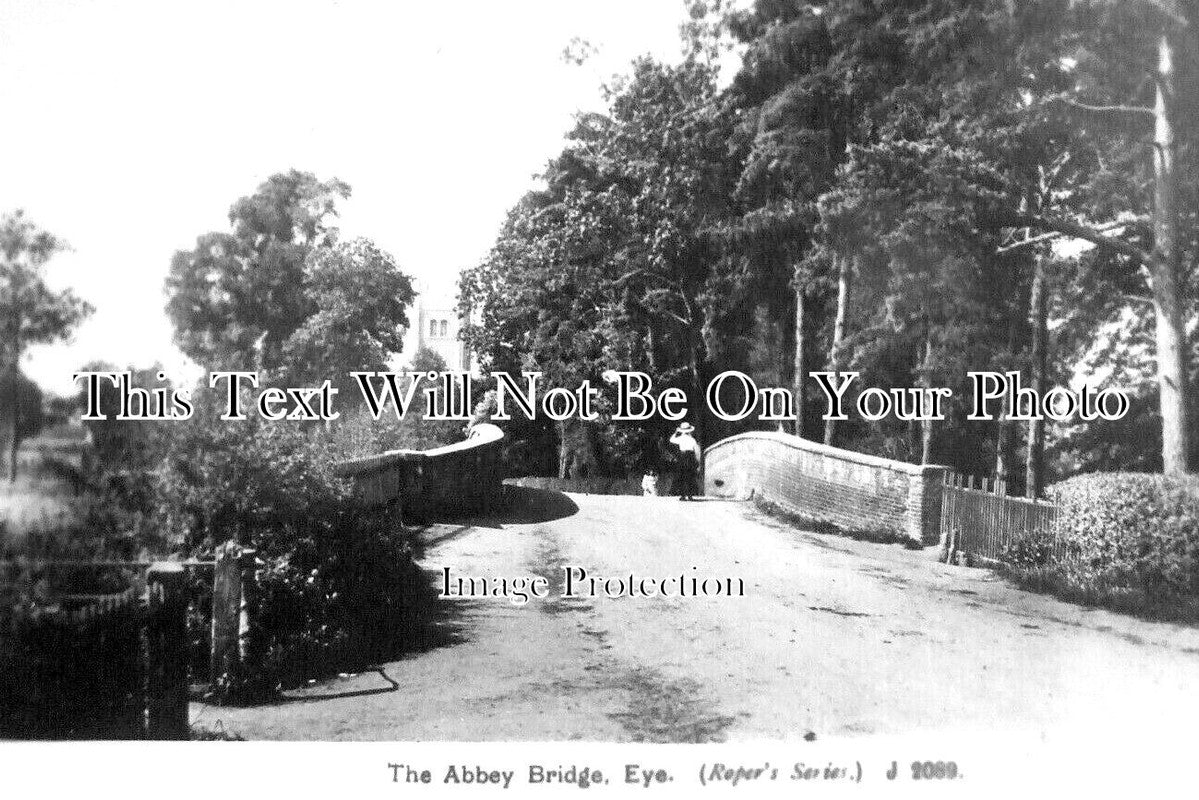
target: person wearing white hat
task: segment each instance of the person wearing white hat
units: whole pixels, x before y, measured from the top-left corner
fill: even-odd
[[[670,437],[670,443],[679,449],[678,466],[678,473],[680,500],[685,501],[693,500],[695,495],[699,494],[698,475],[702,454],[700,446],[692,434],[695,429],[690,423],[683,422]]]

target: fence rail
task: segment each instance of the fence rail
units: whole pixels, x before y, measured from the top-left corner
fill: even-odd
[[[1018,541],[1034,535],[1049,543],[1055,556],[1064,556],[1064,544],[1055,535],[1058,507],[1047,501],[1007,495],[1005,483],[947,472],[942,486],[941,537],[949,555],[958,552],[986,561],[999,561],[1010,547]]]
[[[30,583],[47,582],[54,587],[25,602],[0,625],[0,739],[188,739],[189,685],[237,677],[247,629],[246,594],[254,579],[253,551],[229,543],[217,549],[216,558],[168,562],[131,561],[31,560],[0,562],[0,585],[20,579]],[[120,592],[97,592],[90,576],[119,575],[128,587]]]

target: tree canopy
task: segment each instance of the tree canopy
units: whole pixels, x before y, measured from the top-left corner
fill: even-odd
[[[256,192],[235,202],[228,213],[232,231],[202,234],[193,249],[175,253],[166,282],[167,311],[174,324],[176,342],[187,356],[209,369],[259,369],[269,381],[322,381],[328,377],[339,389],[350,386],[349,371],[384,369],[390,358],[401,351],[403,334],[409,324],[407,312],[417,293],[392,256],[367,239],[338,242],[338,230],[331,223],[337,212],[337,202],[349,197],[350,187],[339,180],[321,181],[310,173],[293,170],[270,177]]]
[[[20,359],[30,345],[50,343],[68,337],[77,325],[93,311],[92,307],[69,290],[54,291],[45,281],[44,267],[51,257],[65,248],[65,244],[52,234],[39,228],[20,210],[0,218],[0,464],[2,473],[13,481],[16,477],[16,452],[21,438],[36,426],[31,421],[41,419],[41,394],[20,371]]]
[[[336,214],[336,201],[348,198],[351,188],[336,179],[323,183],[310,173],[293,170],[269,177],[253,194],[237,200],[229,209],[230,232],[209,232],[198,237],[194,248],[174,254],[166,282],[167,312],[175,327],[175,341],[186,355],[207,368],[247,369],[255,366],[268,371],[282,366],[284,342],[315,313],[313,301],[305,292],[305,262],[312,251],[333,246],[339,231],[329,223]]]
[[[1195,127],[1197,89],[1196,4],[1085,2],[758,2],[734,12],[696,1],[679,65],[640,60],[610,94],[608,112],[580,116],[564,150],[546,166],[544,185],[516,203],[490,255],[461,279],[461,308],[473,316],[464,336],[485,365],[504,370],[535,367],[563,386],[612,368],[646,370],[660,386],[681,385],[693,394],[703,377],[737,367],[779,386],[794,383],[799,406],[794,429],[815,436],[802,386],[806,371],[824,368],[862,371],[861,386],[953,386],[957,403],[943,422],[920,425],[855,419],[824,431],[826,441],[895,457],[942,463],[1040,490],[1046,477],[1095,467],[1189,469],[1197,450],[1187,398],[1195,379],[1197,210]],[[1137,413],[1117,425],[1028,426],[1024,436],[1009,421],[966,421],[966,370],[1020,370],[1039,386],[1085,377],[1131,390]],[[654,430],[623,432],[601,420],[588,437],[609,469],[633,469]],[[712,65],[728,40],[743,47],[740,66],[723,85]],[[726,424],[696,416],[707,441],[732,431]],[[579,439],[559,431],[562,448]]]

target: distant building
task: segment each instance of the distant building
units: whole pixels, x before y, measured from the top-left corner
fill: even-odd
[[[459,339],[460,321],[452,300],[443,296],[429,295],[418,285],[419,293],[410,314],[411,324],[404,342],[404,350],[399,359],[402,364],[409,364],[417,351],[423,346],[437,353],[444,359],[449,370],[472,370],[471,360],[464,342]]]
[[[460,323],[455,309],[441,306],[425,308],[418,297],[417,330],[417,346],[414,350],[426,347],[440,354],[450,370],[468,370],[470,365],[465,343],[458,338]]]

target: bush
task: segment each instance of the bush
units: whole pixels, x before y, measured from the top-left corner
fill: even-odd
[[[1057,538],[1055,532],[1043,530],[1033,530],[1014,538],[1012,542],[1004,547],[1000,554],[1000,561],[1008,565],[1023,569],[1045,568],[1053,563]]]
[[[236,700],[337,671],[366,665],[396,645],[405,610],[428,589],[424,577],[412,560],[412,542],[389,509],[366,507],[356,500],[348,482],[333,475],[331,451],[323,437],[308,435],[295,423],[224,422],[200,412],[192,420],[172,427],[163,460],[153,476],[160,524],[176,534],[178,547],[192,555],[209,556],[217,545],[230,540],[255,549],[261,562],[253,606],[247,683],[231,687],[223,676],[212,676],[215,685]]]
[[[1072,586],[1075,592],[1098,598],[1113,593],[1138,592],[1151,604],[1199,596],[1199,477],[1134,473],[1098,473],[1075,476],[1050,488],[1050,496],[1060,509],[1054,534],[1061,542],[1056,549],[1043,535],[1014,543],[1005,554],[1004,562],[1018,570],[1037,571],[1044,581]]]
[[[327,428],[314,434],[332,458],[350,459],[397,449],[422,450],[431,449],[462,441],[464,437],[464,421],[425,419],[423,405],[416,405],[418,399],[423,404],[423,397],[413,399],[414,405],[403,419],[397,420],[390,409],[376,421],[362,408],[345,412]]]

